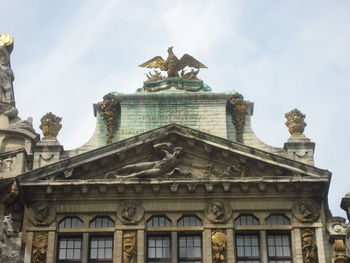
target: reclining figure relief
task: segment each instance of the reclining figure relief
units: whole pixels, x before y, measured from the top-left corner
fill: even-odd
[[[119,179],[124,178],[145,178],[165,176],[171,176],[176,173],[183,175],[188,175],[191,173],[187,171],[182,171],[176,167],[179,163],[179,157],[183,154],[183,149],[180,147],[174,147],[170,142],[156,144],[152,147],[161,153],[163,157],[160,160],[144,162],[137,163],[124,166],[114,171],[108,172],[105,176],[105,178],[115,178]]]

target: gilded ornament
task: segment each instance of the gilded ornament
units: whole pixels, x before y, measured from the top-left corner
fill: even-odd
[[[333,250],[334,263],[346,263],[348,262],[348,258],[346,254],[346,247],[344,241],[340,239],[336,240],[334,240],[334,242],[332,246]]]
[[[117,126],[117,119],[119,115],[120,111],[118,105],[118,101],[115,97],[115,96],[111,94],[107,94],[107,95],[103,97],[103,101],[100,104],[100,112],[103,119],[105,123],[107,131],[107,143],[112,143],[113,139]]]
[[[212,252],[213,262],[216,263],[224,263],[226,260],[226,253],[227,237],[225,231],[221,230],[216,230],[212,232],[212,238],[211,236],[212,244]]]
[[[232,210],[230,206],[226,201],[218,199],[215,199],[208,201],[205,207],[204,213],[205,215],[211,223],[226,223],[229,218],[230,218],[232,214]]]
[[[128,231],[130,232],[125,232],[123,235],[123,263],[136,263],[137,261],[137,236],[135,231]]]
[[[46,263],[47,254],[48,238],[48,232],[46,231],[42,231],[38,232],[34,232],[33,235],[32,252],[31,263]]]
[[[58,134],[62,127],[61,123],[62,118],[57,116],[50,112],[46,114],[41,118],[41,124],[39,127],[42,131],[44,138],[43,136],[43,140],[54,140],[56,139]]]
[[[247,106],[244,100],[242,95],[238,93],[235,93],[228,101],[227,107],[232,119],[236,132],[236,141],[240,143],[243,143],[243,136],[245,124],[246,122]]]
[[[311,199],[298,199],[293,203],[292,212],[295,218],[297,218],[300,222],[309,223],[314,222],[319,218],[320,214],[320,204]]]
[[[179,77],[179,71],[184,69],[185,67],[189,67],[197,69],[202,68],[207,68],[206,66],[191,56],[187,54],[184,54],[179,60],[173,52],[173,47],[169,47],[167,51],[168,52],[168,56],[166,60],[164,60],[161,56],[157,56],[151,59],[140,65],[138,66],[142,67],[151,68],[156,68],[167,72],[167,76],[168,78]],[[196,78],[197,73],[192,72],[192,76]],[[191,75],[189,73],[188,77]]]
[[[288,128],[291,135],[295,137],[305,136],[303,134],[305,126],[307,125],[304,120],[305,119],[305,115],[301,113],[298,109],[295,109],[285,114],[285,116],[287,120],[285,123],[285,124]]]
[[[2,46],[6,47],[9,53],[11,53],[13,49],[14,40],[12,35],[8,34],[0,34],[0,47]]]
[[[1,39],[4,35],[0,35],[0,102],[1,101],[8,103],[14,106],[14,99],[13,86],[14,76],[13,72],[11,68],[10,57],[10,52],[9,48],[13,46],[8,46],[4,44],[6,43],[10,43],[5,38]],[[12,117],[14,117],[17,115],[17,110],[15,110],[16,112],[11,112],[15,109],[11,109],[13,110],[5,114],[12,115],[16,115]],[[6,109],[7,112],[10,109]]]
[[[302,233],[302,242],[303,258],[303,262],[306,263],[316,263],[318,262],[317,247],[316,245],[314,231],[310,229],[305,229]]]

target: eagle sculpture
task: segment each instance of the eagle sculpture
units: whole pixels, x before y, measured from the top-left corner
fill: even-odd
[[[167,71],[167,77],[180,77],[179,75],[179,71],[184,69],[187,66],[193,68],[199,69],[200,68],[207,68],[206,66],[191,56],[187,54],[185,54],[180,58],[182,59],[178,59],[173,52],[173,47],[169,47],[167,51],[168,53],[168,57],[165,61],[161,56],[157,56],[151,59],[140,65],[139,64],[140,67],[153,68],[157,68],[163,71]]]

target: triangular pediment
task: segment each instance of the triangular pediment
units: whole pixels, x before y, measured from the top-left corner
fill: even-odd
[[[69,158],[65,159],[53,164],[33,170],[18,177],[18,181],[21,186],[31,182],[48,181],[72,182],[84,180],[90,181],[99,180],[108,181],[129,182],[135,180],[140,181],[161,180],[177,180],[222,181],[229,180],[240,181],[259,180],[264,179],[269,180],[288,178],[309,178],[329,181],[330,173],[312,166],[228,140],[175,124],[171,124],[122,141],[118,142]]]

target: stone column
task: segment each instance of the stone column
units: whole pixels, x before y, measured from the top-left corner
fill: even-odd
[[[261,259],[261,263],[267,263],[268,261],[268,255],[267,251],[268,247],[267,246],[267,241],[266,232],[267,231],[264,230],[260,231],[260,251]]]
[[[123,234],[122,230],[118,230],[115,232],[114,239],[114,256],[113,263],[122,263],[122,257],[123,259],[122,253],[123,235]]]
[[[85,263],[89,262],[88,261],[89,247],[89,234],[87,233],[83,233],[82,248],[82,261],[80,262]]]
[[[204,229],[202,236],[203,240],[203,258],[203,262],[212,262],[212,252],[211,235],[211,229]]]
[[[178,261],[178,236],[177,232],[172,232],[171,235],[171,263],[177,263]]]
[[[232,263],[236,262],[235,255],[235,244],[234,240],[233,229],[228,229],[226,230],[227,240],[227,263]]]
[[[47,259],[46,263],[54,263],[55,261],[56,256],[55,253],[56,235],[55,231],[49,231],[48,238],[47,258]]]
[[[296,263],[303,263],[302,245],[300,244],[302,243],[301,238],[301,233],[300,228],[294,228],[292,231],[291,235],[291,239],[293,262]]]
[[[137,263],[144,263],[145,255],[144,246],[145,248],[145,231],[142,229],[137,231]]]

